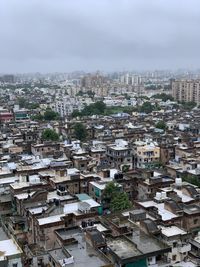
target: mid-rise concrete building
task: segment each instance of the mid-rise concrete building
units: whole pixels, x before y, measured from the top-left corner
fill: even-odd
[[[115,167],[121,170],[124,170],[124,168],[131,169],[132,167],[132,151],[130,147],[129,146],[128,142],[122,139],[117,139],[114,144],[111,144],[107,146],[106,156],[109,163],[112,167]]]
[[[154,142],[149,140],[145,140],[147,141],[136,141],[134,144],[134,163],[135,167],[140,168],[149,168],[154,166],[159,163],[160,155],[160,148],[157,143]]]
[[[177,80],[172,82],[172,96],[173,96],[175,100],[183,102],[194,102],[198,104],[199,106],[200,100],[200,80]]]

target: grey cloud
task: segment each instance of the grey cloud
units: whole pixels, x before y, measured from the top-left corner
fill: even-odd
[[[87,70],[94,70],[98,69],[107,70],[138,69],[173,68],[186,67],[199,68],[199,53],[200,38],[198,30],[200,23],[200,0],[99,0],[27,0],[0,0],[0,72],[58,71]]]

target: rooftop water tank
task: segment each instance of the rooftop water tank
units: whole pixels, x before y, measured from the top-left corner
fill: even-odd
[[[176,178],[175,181],[176,186],[182,186],[182,178]]]
[[[156,192],[156,199],[161,200],[161,198],[162,194],[160,192]]]

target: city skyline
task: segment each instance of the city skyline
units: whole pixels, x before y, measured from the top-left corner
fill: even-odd
[[[200,39],[197,30],[200,23],[200,0],[22,0],[0,0],[0,178],[0,267],[129,267],[200,267],[200,74],[199,53]]]
[[[108,71],[121,71],[131,69],[145,70],[166,69],[195,69],[200,67],[198,61],[200,40],[196,32],[200,21],[199,10],[200,3],[196,0],[188,1],[181,1],[181,9],[179,0],[171,1],[146,1],[114,0],[93,1],[89,0],[81,1],[42,1],[34,0],[28,1],[20,0],[6,1],[2,0],[0,6],[0,32],[1,36],[0,51],[1,63],[0,72],[4,73],[51,72],[68,72],[82,69],[89,73],[98,69]]]

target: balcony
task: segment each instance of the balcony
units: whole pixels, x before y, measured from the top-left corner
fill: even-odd
[[[178,247],[178,251],[181,253],[185,253],[191,251],[191,244],[183,244],[182,246]]]

